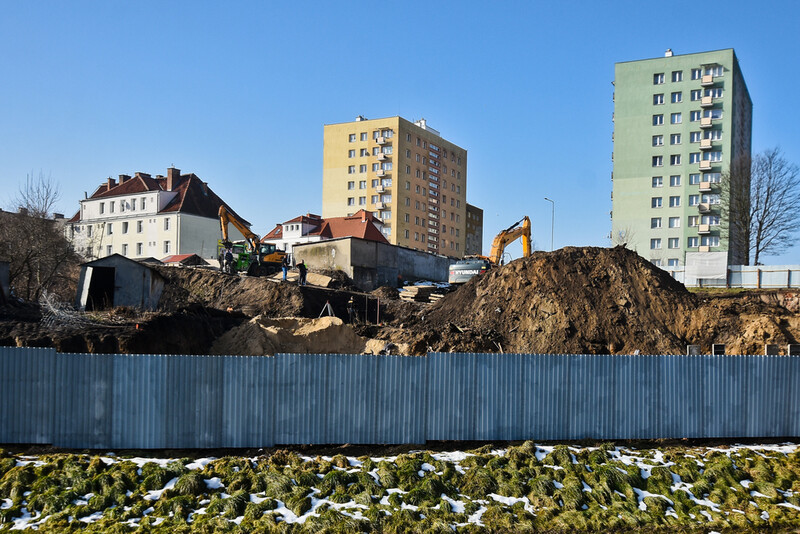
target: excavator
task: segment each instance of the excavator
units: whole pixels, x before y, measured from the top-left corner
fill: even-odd
[[[523,250],[523,257],[529,257],[531,253],[531,222],[528,216],[524,217],[496,235],[493,241],[489,257],[477,255],[468,256],[450,265],[448,280],[450,284],[463,284],[475,276],[484,273],[493,267],[502,265],[505,248],[514,241],[521,238]]]
[[[231,249],[234,257],[233,271],[244,272],[251,276],[262,276],[272,274],[280,270],[283,259],[286,255],[285,251],[278,250],[273,243],[261,243],[258,235],[254,233],[240,220],[223,205],[221,205],[218,212],[222,235],[222,239],[218,241],[217,253],[220,260],[220,268],[222,268],[224,255],[227,249]],[[245,237],[244,241],[231,242],[229,238],[228,225],[231,224]]]

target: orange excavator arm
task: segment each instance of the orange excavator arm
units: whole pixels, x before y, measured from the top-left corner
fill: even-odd
[[[228,224],[231,224],[243,235],[250,245],[251,251],[255,252],[259,250],[260,237],[252,231],[234,215],[228,211],[224,205],[221,205],[218,212],[222,236],[222,241],[225,243],[230,243],[228,228]]]
[[[531,254],[531,222],[528,216],[525,217],[499,233],[494,239],[489,257],[490,261],[496,265],[501,264],[504,251],[507,245],[519,238],[522,238],[523,253],[523,257],[529,257]]]

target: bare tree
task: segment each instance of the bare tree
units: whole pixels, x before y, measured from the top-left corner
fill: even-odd
[[[764,255],[781,253],[794,245],[795,233],[800,227],[800,171],[796,165],[787,161],[778,147],[757,154],[752,159],[744,158],[733,162],[729,170],[723,174],[722,193],[725,204],[731,208],[728,220],[723,219],[723,230],[727,231],[730,247],[742,251],[747,266],[751,258],[756,266]]]
[[[9,262],[9,281],[15,295],[26,300],[37,300],[44,290],[50,290],[62,298],[71,299],[70,291],[74,291],[77,258],[63,232],[63,226],[53,219],[52,210],[59,198],[59,186],[52,179],[40,173],[38,178],[27,177],[25,185],[21,186],[16,196],[11,202],[12,212],[0,213],[2,220],[0,226],[0,258]]]

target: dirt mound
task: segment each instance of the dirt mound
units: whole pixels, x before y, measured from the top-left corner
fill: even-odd
[[[230,330],[217,339],[211,349],[211,354],[230,355],[273,355],[277,353],[358,354],[370,353],[376,354],[385,349],[388,342],[362,337],[356,334],[350,326],[344,324],[342,320],[336,317],[324,317],[316,319],[292,318],[283,318],[273,319],[262,316],[258,316],[236,328]],[[396,353],[406,354],[408,348],[400,345],[392,350]]]
[[[697,299],[664,271],[655,267],[632,251],[619,247],[611,249],[569,247],[550,253],[538,252],[529,258],[520,259],[475,278],[431,307],[421,319],[431,333],[434,348],[451,341],[452,336],[471,339],[469,345],[494,351],[548,353],[634,353],[681,353],[685,351],[686,317],[697,310]]]
[[[399,292],[396,288],[388,286],[382,286],[372,291],[370,294],[382,300],[395,300],[399,299]]]

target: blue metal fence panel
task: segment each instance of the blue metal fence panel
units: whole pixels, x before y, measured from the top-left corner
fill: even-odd
[[[373,443],[424,443],[426,439],[426,397],[428,390],[427,358],[410,356],[382,356],[376,360],[377,376],[377,386],[375,406]]]
[[[157,355],[114,355],[114,378],[112,448],[165,448],[170,446],[166,434],[167,393],[166,383],[169,356]]]
[[[473,355],[450,353],[434,353],[428,355],[428,376],[427,415],[428,421],[427,434],[428,440],[470,440],[474,438],[476,374],[475,369],[476,360]]]
[[[520,430],[524,405],[524,388],[521,371],[523,356],[519,354],[471,354],[467,357],[475,359],[475,376],[476,386],[474,390],[474,427],[468,439],[475,440],[510,440],[521,439],[523,435]]]
[[[274,388],[273,382],[274,358],[262,356],[225,356],[224,361],[224,397],[222,413],[222,441],[225,447],[244,448],[268,447],[274,445],[273,436],[272,413],[274,409],[272,392]]]
[[[55,367],[56,351],[50,348],[32,348],[0,347],[0,422],[0,443],[50,443],[52,439],[56,384],[57,384]]]
[[[67,387],[56,388],[58,398],[55,410],[53,444],[61,447],[72,448],[106,448],[111,446],[112,440],[113,400],[113,371],[114,355],[104,354],[59,354],[56,359],[56,375]]]

